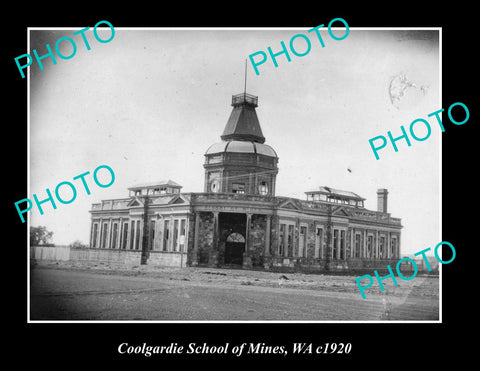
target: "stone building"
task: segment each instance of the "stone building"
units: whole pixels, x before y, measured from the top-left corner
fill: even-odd
[[[365,269],[381,269],[396,263],[400,257],[401,220],[390,216],[387,210],[388,193],[386,189],[378,189],[378,209],[374,211],[363,208],[365,199],[354,193],[323,186],[315,190],[305,192],[306,200],[276,196],[275,189],[279,158],[274,149],[266,144],[256,113],[258,97],[244,93],[232,96],[233,109],[220,140],[207,149],[204,162],[205,176],[203,193],[183,193],[180,185],[170,180],[129,187],[129,198],[106,200],[92,206],[90,248],[75,250],[75,259],[96,260],[133,264],[172,266],[197,266],[259,268],[272,270],[327,271],[341,271],[356,272]]]

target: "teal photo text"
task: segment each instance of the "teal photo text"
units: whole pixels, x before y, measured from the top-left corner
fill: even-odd
[[[73,38],[65,36],[60,38],[57,40],[53,49],[48,43],[45,46],[46,51],[40,52],[45,54],[39,55],[38,49],[33,49],[33,54],[40,70],[44,70],[42,60],[50,58],[55,66],[57,62],[55,55],[61,59],[67,60],[73,58],[77,51],[77,44]],[[105,20],[97,22],[93,29],[94,38],[101,43],[107,43],[114,39],[115,33],[113,25],[109,22]],[[32,65],[34,58],[29,54],[22,54],[14,59],[22,78],[25,78],[25,74],[23,70]],[[86,33],[91,27],[87,27],[80,30],[73,32],[73,36],[80,35],[76,38],[78,43],[80,36],[87,50],[92,50]],[[111,31],[111,35],[106,38],[100,38],[96,29],[103,24],[107,25]],[[65,55],[60,52],[60,47],[61,43],[65,45],[69,44],[71,45],[67,48],[72,50],[69,55]],[[20,60],[25,63],[20,64]]]
[[[416,141],[425,141],[430,137],[432,130],[428,121],[422,118],[417,118],[411,122],[409,129],[410,136]],[[460,102],[456,102],[449,106],[447,113],[451,122],[456,125],[463,125],[469,120],[470,114],[468,107],[464,104]],[[395,152],[398,152],[397,142],[403,139],[409,148],[412,144],[412,143],[404,126],[400,126],[401,135],[394,137],[391,131],[386,132],[389,139]],[[377,160],[380,158],[378,153],[380,149],[387,147],[388,141],[386,137],[382,135],[369,139],[369,143],[374,155]],[[445,128],[439,115],[439,114],[445,110],[442,108],[427,115],[427,117],[435,117],[441,131],[444,132]],[[455,115],[457,119],[453,118],[452,111],[457,111]],[[462,120],[457,121],[458,116],[462,116]]]
[[[318,26],[308,30],[306,34],[300,33],[292,36],[289,42],[289,47],[292,54],[298,57],[304,57],[311,51],[312,43],[309,38],[308,34],[314,32],[318,39],[318,41],[322,48],[325,48],[325,43],[321,35],[319,30],[324,27],[324,23]],[[330,21],[328,25],[328,32],[331,38],[338,41],[346,38],[349,33],[349,27],[347,22],[342,18],[335,18]],[[291,63],[291,58],[284,41],[280,41],[280,46],[281,50],[277,52],[273,51],[271,46],[266,47],[275,68],[278,67],[277,57],[283,54],[287,61]],[[250,61],[255,71],[256,75],[260,74],[258,66],[264,64],[268,59],[267,53],[263,51],[258,51],[249,55]],[[336,22],[341,22],[345,28],[345,31],[343,35],[333,33],[332,28],[332,24]],[[273,48],[278,49],[278,46]]]
[[[14,203],[15,207],[23,224],[25,221],[24,214],[31,210],[35,203],[41,215],[45,215],[41,204],[50,204],[54,210],[58,208],[57,207],[55,200],[62,204],[70,204],[77,198],[77,190],[74,184],[68,181],[61,181],[55,188],[53,194],[48,187],[45,192],[47,196],[40,200],[38,194],[33,194],[33,203],[31,199],[27,198],[20,200]],[[102,188],[110,187],[114,183],[115,177],[113,169],[106,165],[99,165],[93,172],[93,179],[96,185]],[[73,177],[73,181],[77,180],[77,184],[81,182],[87,195],[91,194],[90,189],[87,183],[86,177],[90,175],[89,171]],[[98,173],[101,171],[105,174],[105,169],[110,174],[106,176],[111,179],[105,182],[104,176],[100,179],[104,182],[100,182]],[[18,206],[22,204],[26,207],[22,209]],[[66,193],[68,197],[65,196]]]
[[[418,268],[414,260],[408,257],[404,257],[397,262],[396,267],[396,271],[399,278],[406,281],[411,280],[418,274]],[[442,264],[449,264],[456,258],[456,252],[454,247],[450,242],[442,241],[437,244],[434,249],[434,255],[438,262]],[[363,299],[366,299],[365,290],[374,284],[374,278],[370,275],[365,275],[355,279],[355,280]],[[396,287],[398,284],[393,271],[389,264],[387,267],[389,274],[381,277],[376,269],[374,272],[375,277],[382,292],[386,290],[382,282],[387,279],[391,278]],[[448,246],[452,252],[452,257],[448,260],[443,260],[439,257],[438,250],[443,245]],[[411,265],[413,269],[412,275],[406,276],[400,272],[400,267],[403,261],[408,261]],[[414,254],[416,256],[421,255],[429,272],[432,269],[425,254],[432,249],[428,248]],[[369,281],[363,286],[360,281],[367,280]]]

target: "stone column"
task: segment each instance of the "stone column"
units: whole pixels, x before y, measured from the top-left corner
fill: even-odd
[[[271,224],[271,217],[270,215],[266,215],[266,221],[265,242],[265,246],[264,255],[266,256],[270,256],[270,244]]]
[[[388,256],[386,257],[390,258],[388,259],[393,258],[393,252],[391,248],[391,233],[389,232],[387,232],[387,246]]]
[[[93,219],[92,222],[91,229],[91,233],[90,246],[88,247],[92,248],[94,245],[95,242],[95,245],[98,249],[98,245],[94,239],[95,239],[94,230],[95,221]],[[98,238],[99,232],[98,219],[97,222],[97,240]]]
[[[205,171],[204,180],[204,192],[206,193],[210,191],[209,188],[209,173],[206,169]]]
[[[246,232],[245,234],[246,246],[245,250],[248,251],[250,250],[250,241],[249,239],[250,235],[251,219],[252,215],[251,213],[247,213],[246,216],[247,217],[246,222]]]
[[[123,218],[120,217],[119,221],[119,225],[118,229],[119,233],[118,244],[118,249],[121,250],[122,250],[123,242]]]
[[[108,233],[107,240],[106,248],[110,249],[111,248],[112,230],[112,218],[110,218],[109,221]]]
[[[350,255],[352,259],[355,259],[354,242],[355,244],[354,237],[354,232],[353,228],[349,228],[350,233],[349,237],[350,239]]]
[[[250,234],[251,220],[252,214],[250,213],[246,214],[247,218],[246,223],[245,244],[245,251],[243,255],[243,267],[246,268],[250,268],[252,267],[252,263],[250,255]]]
[[[191,260],[191,265],[194,266],[198,266],[198,246],[199,234],[200,216],[200,212],[195,212],[194,236],[193,248]]]
[[[271,252],[271,256],[273,257],[277,256],[278,250],[279,238],[278,233],[279,235],[279,218],[274,213],[271,217],[270,240]]]
[[[397,235],[397,257],[400,258],[401,247],[400,242],[401,244],[401,237],[399,232]]]
[[[187,253],[188,251],[188,246],[190,222],[190,217],[188,213],[185,220],[185,234],[183,248],[182,252]]]
[[[213,212],[214,222],[213,241],[213,247],[214,251],[218,251],[218,247],[219,229],[219,214],[218,210]]]
[[[367,230],[365,229],[364,228],[362,250],[363,250],[362,257],[364,258],[366,257],[367,243]]]
[[[350,237],[351,241],[351,250],[352,258],[355,258],[356,250],[355,230],[355,228],[351,228],[351,233]]]
[[[169,222],[169,237],[167,251],[172,252],[174,251],[174,219],[173,215],[170,215]]]
[[[210,252],[209,261],[209,265],[213,267],[217,267],[218,265],[218,250],[219,228],[219,213],[218,211],[214,211],[212,212],[213,216],[213,236],[212,251]]]
[[[275,190],[276,180],[275,182],[276,178],[275,175],[272,175],[271,180],[271,189],[270,194],[271,196],[275,196]]]
[[[102,226],[102,221],[101,219],[97,219],[98,226],[97,229],[97,235],[96,248],[101,248],[101,244]]]
[[[270,269],[271,259],[270,245],[271,225],[271,217],[270,215],[266,215],[265,239],[264,256],[264,264],[263,262],[264,269]]]
[[[375,241],[376,255],[375,253],[376,257],[376,258],[380,258],[379,243],[379,232],[377,229],[376,234]]]
[[[93,231],[94,227],[94,221],[92,218],[91,222],[90,237],[90,244],[89,246],[90,248],[93,247],[93,239],[94,235]]]
[[[300,231],[300,221],[298,217],[297,217],[295,221],[294,231],[293,242],[292,257],[300,257]]]

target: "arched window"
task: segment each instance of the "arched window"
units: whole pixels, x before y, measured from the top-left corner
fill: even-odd
[[[234,232],[229,235],[226,240],[228,242],[245,243],[245,239],[244,236],[239,233]]]
[[[261,181],[259,185],[259,194],[262,195],[268,195],[268,185],[266,181]]]

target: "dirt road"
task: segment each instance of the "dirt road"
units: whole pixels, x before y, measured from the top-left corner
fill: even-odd
[[[30,320],[166,320],[274,321],[391,320],[438,320],[439,312],[438,287],[438,277],[417,277],[410,281],[399,281],[399,287],[385,281],[386,291],[382,293],[378,287],[366,291],[367,299],[362,299],[353,276],[329,276],[202,268],[177,269],[169,268],[144,270],[139,268],[121,270],[106,266],[74,266],[65,263],[57,265],[40,265],[31,271]]]

